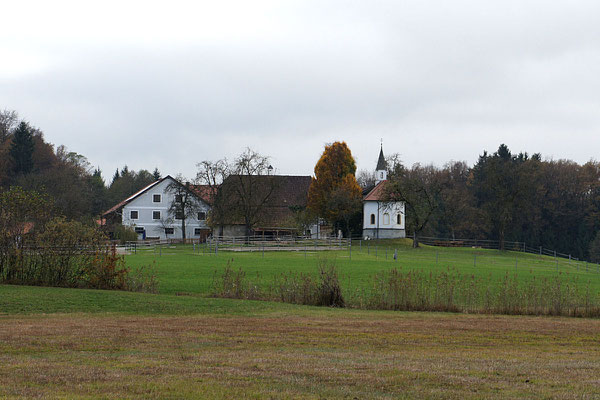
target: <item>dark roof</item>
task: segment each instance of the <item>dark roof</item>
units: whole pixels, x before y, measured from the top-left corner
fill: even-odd
[[[286,227],[291,224],[293,219],[295,210],[303,208],[307,206],[308,193],[312,178],[307,176],[274,175],[248,176],[244,176],[234,175],[227,178],[223,184],[226,185],[230,182],[235,185],[237,179],[252,179],[253,187],[265,190],[272,190],[272,191],[262,211],[261,221],[256,228],[277,227]],[[242,222],[237,220],[236,224]]]
[[[383,152],[383,151],[382,147],[381,147],[377,164],[376,169],[377,171],[382,170],[386,170],[387,166]]]

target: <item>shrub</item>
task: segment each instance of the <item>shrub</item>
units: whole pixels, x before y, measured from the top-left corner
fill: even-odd
[[[106,246],[106,238],[96,227],[88,226],[76,221],[68,221],[63,218],[55,218],[47,223],[36,237],[34,241],[22,248],[15,247],[0,273],[0,281],[15,284],[107,289],[156,291],[156,283],[154,277],[145,267],[132,273],[125,265],[124,257],[117,254],[115,246],[110,247]]]
[[[133,228],[129,226],[125,226],[121,224],[118,224],[114,226],[113,237],[116,241],[117,239],[121,245],[126,244],[124,243],[128,242],[138,241],[138,235]]]
[[[342,293],[335,264],[328,264],[326,260],[321,260],[319,264],[319,281],[317,287],[316,305],[320,306],[339,307],[345,307],[345,302]]]

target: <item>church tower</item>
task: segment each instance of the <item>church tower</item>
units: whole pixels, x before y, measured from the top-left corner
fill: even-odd
[[[376,168],[376,176],[375,183],[378,184],[382,181],[388,180],[387,179],[387,166],[383,152],[382,145],[381,143],[381,146],[378,160]]]

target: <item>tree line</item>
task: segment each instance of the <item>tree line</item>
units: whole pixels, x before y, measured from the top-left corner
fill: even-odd
[[[160,178],[160,172],[156,169],[152,172],[145,170],[134,171],[125,166],[114,173],[110,182],[106,183],[99,168],[94,168],[83,155],[70,151],[64,146],[55,146],[45,141],[43,132],[20,118],[16,111],[0,110],[0,192],[16,185],[28,191],[34,191],[47,194],[51,200],[54,212],[65,217],[82,221],[98,217],[103,211]]]
[[[409,168],[397,161],[397,155],[392,156],[388,162],[389,184],[386,189],[387,199],[405,201],[408,234],[417,236],[429,236],[449,238],[468,238],[498,240],[502,249],[506,241],[521,241],[532,247],[543,246],[575,257],[597,261],[600,256],[600,163],[592,160],[582,165],[569,160],[543,160],[541,154],[513,153],[502,143],[496,152],[490,153],[484,151],[472,167],[463,162],[450,162],[441,168],[429,165],[416,164]],[[364,173],[359,175],[363,184],[368,181],[369,175]]]

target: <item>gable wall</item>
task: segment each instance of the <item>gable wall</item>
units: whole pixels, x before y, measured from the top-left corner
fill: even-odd
[[[134,227],[143,227],[146,234],[146,238],[151,237],[163,239],[178,239],[182,238],[181,225],[181,220],[174,220],[169,224],[165,225],[159,220],[153,220],[153,211],[160,211],[162,219],[166,219],[171,216],[167,213],[171,203],[174,199],[174,194],[167,191],[167,187],[173,180],[167,179],[149,189],[123,207],[122,218],[123,225]],[[186,238],[200,238],[200,236],[194,234],[196,228],[209,229],[205,221],[199,221],[196,215],[186,220]],[[209,206],[197,199],[200,209],[206,213],[209,211]],[[153,202],[153,194],[161,194],[161,202],[157,203]],[[168,235],[165,234],[165,226],[174,228],[174,234]],[[138,211],[138,220],[131,219],[131,211]],[[138,238],[143,238],[141,233]]]

